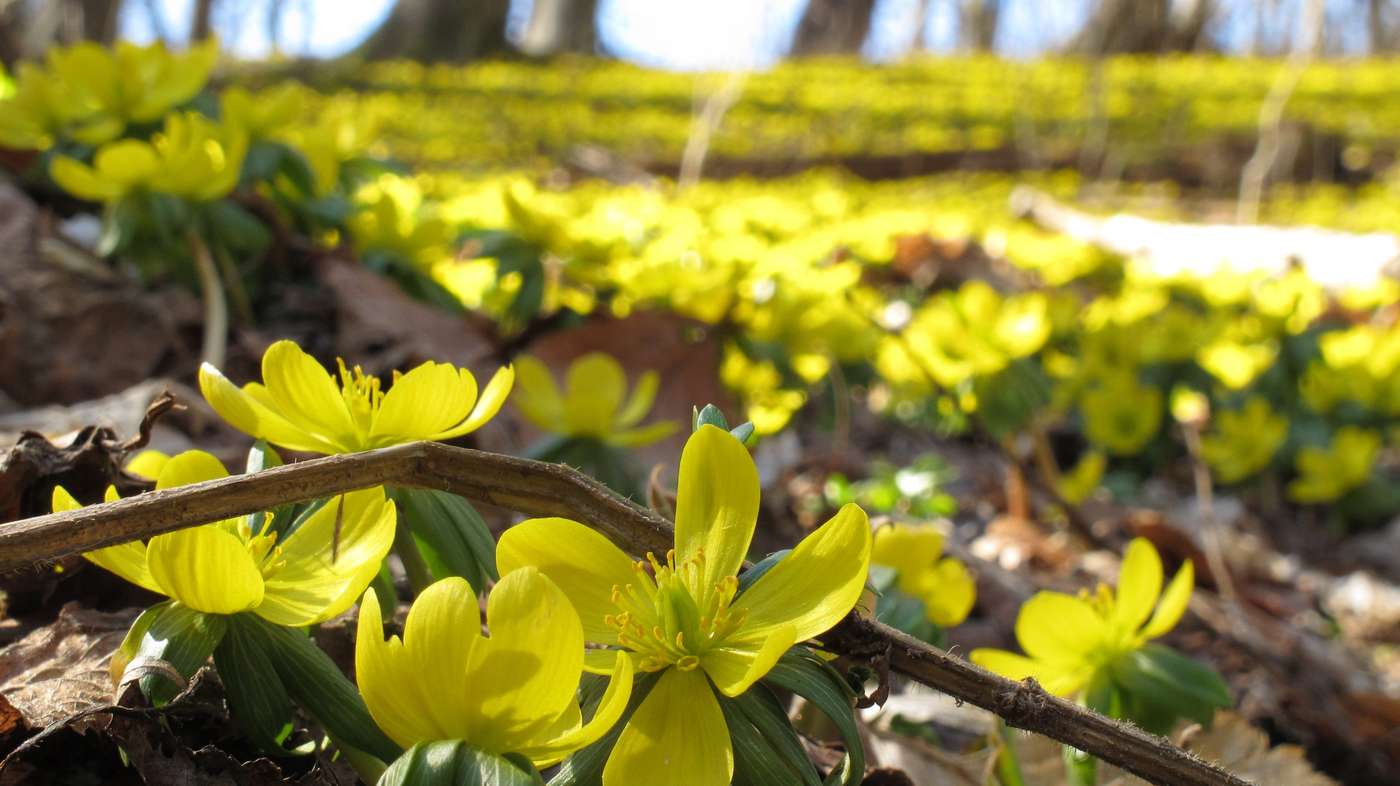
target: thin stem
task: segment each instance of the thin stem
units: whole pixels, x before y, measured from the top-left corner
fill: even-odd
[[[431,572],[408,526],[401,522],[396,530],[393,546],[394,553],[398,555],[404,567],[410,587],[415,596],[420,594],[432,584],[434,580]]]
[[[227,343],[228,321],[228,309],[225,292],[220,281],[220,277],[207,247],[198,235],[192,232],[186,237],[198,275],[203,300],[204,324],[201,361],[221,368],[224,364]]]

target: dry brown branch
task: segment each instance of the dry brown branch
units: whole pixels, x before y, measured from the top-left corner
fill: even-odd
[[[183,487],[143,494],[108,504],[12,522],[0,528],[0,571],[216,520],[380,484],[433,488],[536,516],[565,516],[589,523],[628,552],[663,552],[673,546],[671,523],[620,498],[596,482],[564,466],[430,443],[416,443],[357,454],[333,456]],[[1003,717],[1009,725],[1043,734],[1092,754],[1153,783],[1174,786],[1242,786],[1246,783],[1164,740],[1046,693],[1032,680],[1013,682],[886,626],[851,615],[824,639],[828,648],[858,660],[885,662],[896,672]]]

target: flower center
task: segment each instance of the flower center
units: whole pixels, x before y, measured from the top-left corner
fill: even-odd
[[[619,612],[605,616],[605,623],[616,630],[619,644],[642,655],[640,668],[645,671],[657,671],[672,665],[685,671],[697,668],[704,653],[720,644],[742,626],[747,617],[747,611],[731,612],[730,607],[738,588],[737,577],[728,576],[712,586],[702,586],[704,558],[702,551],[677,566],[674,550],[670,550],[663,565],[651,554],[634,565],[635,580],[624,585],[615,585],[612,590],[612,600]]]
[[[355,365],[352,369],[347,367],[343,359],[337,357],[337,361],[341,382],[341,393],[359,435],[363,438],[367,437],[372,427],[374,414],[379,408],[385,393],[381,390],[381,382],[378,377],[364,373],[361,366]],[[396,370],[393,377],[397,381],[399,374]]]

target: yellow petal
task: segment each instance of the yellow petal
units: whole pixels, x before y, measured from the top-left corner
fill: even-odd
[[[1123,559],[1117,588],[1113,622],[1116,630],[1126,638],[1135,634],[1152,613],[1162,589],[1163,571],[1161,560],[1156,550],[1148,540],[1139,537],[1132,540],[1127,548]]]
[[[262,362],[263,383],[277,410],[292,424],[326,441],[351,451],[358,445],[359,438],[340,390],[324,367],[292,341],[282,340],[271,345],[264,354]]]
[[[130,474],[145,478],[152,481],[156,480],[170,457],[166,454],[154,449],[146,449],[125,463],[124,470]]]
[[[86,559],[132,583],[159,594],[166,594],[151,576],[146,563],[146,545],[138,540],[88,552],[83,554]],[[55,513],[80,509],[84,507],[61,486],[55,486],[52,496],[51,509]],[[109,491],[115,491],[109,487]]]
[[[678,424],[673,421],[659,421],[643,427],[621,431],[610,434],[605,437],[607,442],[623,447],[639,447],[651,444],[669,436],[677,430]]]
[[[1187,608],[1194,585],[1194,567],[1191,561],[1187,560],[1166,588],[1154,613],[1139,635],[1144,640],[1155,638],[1165,634],[1177,624]]]
[[[615,659],[610,681],[591,718],[586,724],[579,725],[560,735],[545,737],[539,742],[518,751],[529,758],[539,766],[546,766],[576,750],[588,746],[609,732],[622,716],[630,699],[634,676],[633,664],[630,658],[623,656]]]
[[[370,589],[365,594],[360,607],[357,629],[355,657],[355,675],[358,688],[374,721],[386,734],[402,747],[407,748],[420,741],[441,739],[427,714],[420,705],[415,683],[418,676],[407,662],[402,642],[396,637],[389,641],[384,640],[383,625],[379,603],[374,590]]]
[[[733,774],[733,756],[728,729],[714,693],[702,670],[666,670],[624,728],[605,766],[602,781],[605,786],[727,786]]]
[[[1058,696],[1067,697],[1077,692],[1086,682],[1091,671],[1068,668],[1064,665],[1041,662],[1013,653],[995,649],[974,649],[970,655],[970,660],[975,664],[1009,679],[1019,681],[1031,676],[1047,691]]]
[[[235,386],[214,366],[204,362],[199,371],[199,381],[201,392],[212,408],[226,421],[235,428],[250,436],[263,439],[291,450],[320,453],[336,453],[336,447],[325,439],[306,433],[269,408],[270,400],[262,401],[250,392],[265,390],[259,385],[250,385],[243,390]]]
[[[81,199],[97,202],[114,201],[123,195],[124,190],[120,185],[102,178],[92,167],[69,157],[60,155],[55,157],[50,165],[50,176],[58,185],[70,194]]]
[[[975,603],[976,591],[975,581],[964,564],[955,558],[947,557],[938,562],[933,569],[925,574],[926,582],[922,591],[916,595],[924,602],[928,619],[941,627],[953,627],[965,620]]]
[[[514,405],[529,422],[544,431],[557,432],[563,430],[563,398],[547,366],[537,358],[529,355],[520,355],[515,358],[514,366],[519,382],[513,401]]]
[[[678,564],[692,559],[703,551],[704,559],[701,587],[708,589],[726,577],[735,575],[746,557],[757,520],[760,490],[757,469],[746,448],[728,432],[711,425],[704,425],[688,439],[681,457],[676,508],[675,534]]]
[[[740,634],[745,638],[766,635],[784,625],[794,625],[796,641],[806,640],[827,630],[854,608],[864,588],[870,560],[871,534],[867,516],[858,505],[847,504],[831,519],[806,537],[786,556],[735,600],[732,609],[749,614]]]
[[[656,371],[647,371],[639,376],[635,387],[628,401],[616,415],[614,428],[627,428],[634,425],[642,420],[650,410],[655,400],[659,388],[660,378]]]
[[[460,424],[470,413],[477,396],[477,383],[468,370],[429,361],[400,376],[385,395],[374,418],[371,433],[377,444],[391,444],[425,438]]]
[[[481,645],[480,614],[476,593],[465,579],[452,577],[431,584],[414,602],[405,621],[402,650],[397,663],[397,689],[405,695],[400,700],[426,717],[425,721],[433,728],[433,736],[411,741],[418,742],[427,739],[472,739],[471,733],[481,725],[476,693],[478,688],[469,677],[469,663],[475,648]]]
[[[1054,662],[1076,662],[1097,651],[1105,643],[1107,624],[1087,601],[1065,594],[1041,590],[1021,607],[1015,626],[1016,637],[1023,648],[1033,659]]]
[[[462,423],[452,428],[429,437],[432,440],[445,440],[457,438],[480,428],[497,414],[509,396],[515,379],[514,367],[508,366],[499,369],[481,392],[471,413]]]
[[[74,497],[61,486],[55,486],[51,498],[51,511],[55,513],[77,510],[83,507]]]
[[[944,535],[936,527],[895,524],[878,528],[874,535],[871,557],[872,563],[894,568],[898,575],[900,589],[907,594],[917,594],[921,576],[933,566],[944,549]]]
[[[626,376],[618,362],[610,356],[603,353],[590,353],[579,358],[571,364],[567,373],[565,395],[565,418],[571,434],[605,435],[612,430],[615,416],[622,405],[626,389]]]
[[[526,566],[535,567],[563,590],[578,613],[586,640],[597,643],[616,643],[615,630],[604,623],[604,616],[618,613],[618,608],[611,600],[613,588],[636,581],[634,562],[607,538],[586,525],[562,518],[538,518],[524,521],[510,528],[501,536],[497,548],[498,572],[503,576]]]
[[[734,697],[744,693],[755,682],[767,674],[782,656],[797,640],[795,627],[789,624],[779,626],[760,638],[751,640],[752,646],[730,645],[706,652],[702,657],[702,666],[719,690],[727,696]]]
[[[547,729],[575,698],[583,668],[583,632],[576,613],[563,591],[534,567],[525,567],[504,575],[489,595],[487,616],[490,637],[478,643],[471,655],[469,668],[472,699],[480,714],[481,723],[468,738],[475,745],[497,753],[507,753],[529,744],[536,736]]]
[[[154,149],[148,143],[136,140],[123,140],[102,146],[94,157],[94,165],[99,175],[121,185],[124,190],[146,182],[159,170],[161,165]]]
[[[205,525],[163,534],[152,538],[147,550],[147,565],[154,580],[165,594],[198,611],[214,614],[231,614],[255,608],[263,598],[263,580],[246,546],[238,537],[215,525]]]
[[[209,453],[198,450],[189,450],[176,455],[168,460],[161,469],[156,479],[156,489],[161,490],[223,478],[229,475],[228,471],[218,459]]]
[[[264,580],[264,598],[255,613],[274,623],[294,627],[316,624],[335,617],[349,609],[378,572],[380,564],[391,547],[396,527],[396,508],[385,498],[381,487],[348,493],[329,501],[281,542],[267,558],[272,563]],[[337,516],[341,522],[338,544],[333,544]]]

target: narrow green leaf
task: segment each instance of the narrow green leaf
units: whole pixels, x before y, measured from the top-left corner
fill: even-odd
[[[461,496],[431,489],[395,488],[390,492],[402,511],[401,523],[407,523],[413,533],[425,543],[432,555],[431,559],[437,561],[453,575],[465,577],[477,591],[481,591],[487,582],[499,579],[495,566],[495,542],[486,523],[475,509]]]
[[[226,633],[214,652],[214,661],[225,689],[231,714],[241,729],[261,748],[270,753],[285,755],[289,752],[281,746],[291,725],[292,705],[286,689],[267,653],[248,632],[246,626],[235,623],[227,626]]]
[[[702,425],[712,425],[727,431],[730,428],[722,411],[713,404],[707,404],[697,411],[693,409],[693,430],[697,432]]]
[[[401,749],[378,728],[354,685],[343,675],[335,664],[304,632],[275,625],[252,614],[244,613],[230,618],[230,623],[242,627],[249,641],[266,653],[291,698],[335,737],[384,761],[392,761],[400,755]]]
[[[397,759],[383,774],[378,781],[378,786],[536,786],[543,783],[537,771],[527,763],[521,763],[472,748],[463,741],[436,741],[416,745]]]
[[[608,759],[625,726],[657,681],[657,674],[639,674],[635,679],[627,708],[618,722],[608,733],[591,745],[576,752],[563,762],[556,774],[548,781],[548,786],[601,786],[602,774]],[[607,686],[608,678],[598,675],[585,675],[580,690],[580,705],[586,718],[591,718]]]
[[[837,726],[846,749],[844,766],[834,768],[825,781],[826,786],[841,784],[853,786],[863,780],[865,764],[863,748],[853,709],[854,694],[838,672],[805,647],[795,647],[784,656],[762,681],[803,697],[824,714]]]
[[[721,696],[719,700],[730,734],[735,760],[735,783],[741,786],[766,786],[770,784],[800,784],[804,786],[820,786],[821,780],[807,755],[785,712],[767,687],[759,683],[735,699]]]

